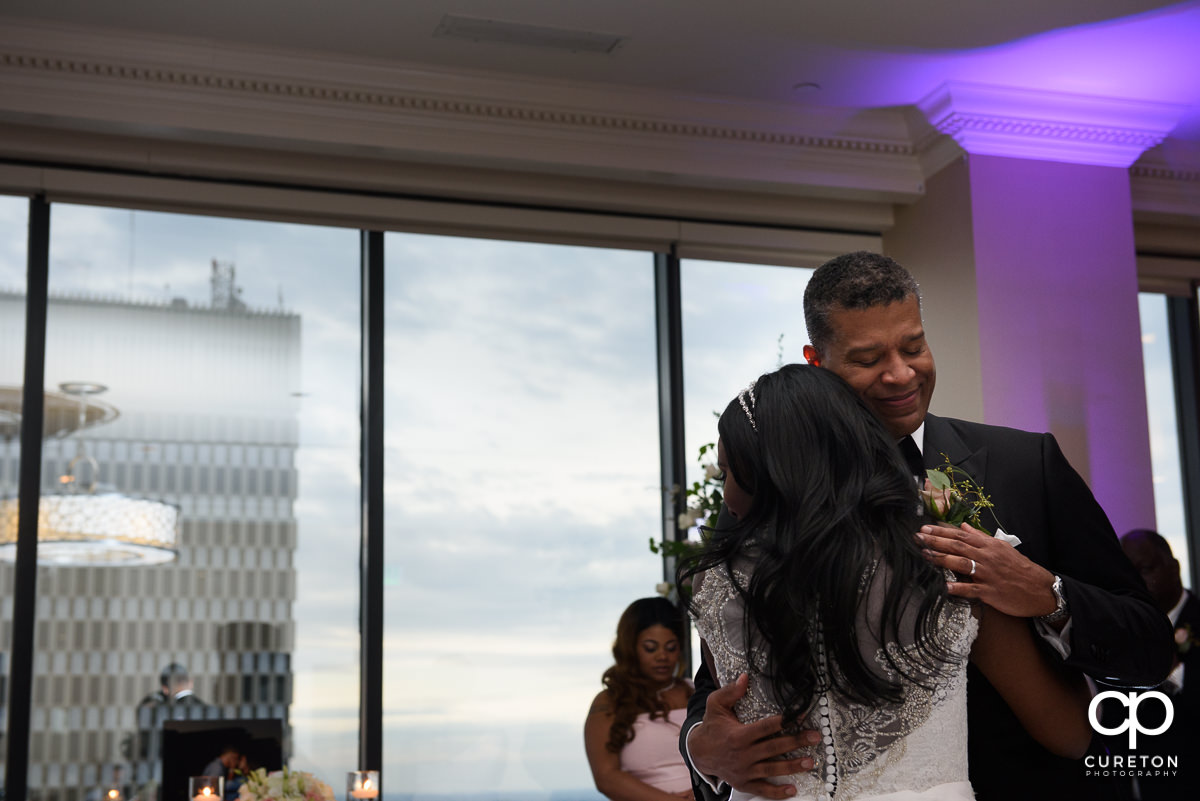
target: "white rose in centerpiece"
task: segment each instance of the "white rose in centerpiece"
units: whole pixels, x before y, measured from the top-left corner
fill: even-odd
[[[704,466],[705,475],[707,479],[716,479],[720,477],[721,471],[715,464],[709,463]]]
[[[307,772],[285,769],[268,773],[262,767],[247,774],[244,782],[239,789],[239,801],[337,801],[331,786]]]

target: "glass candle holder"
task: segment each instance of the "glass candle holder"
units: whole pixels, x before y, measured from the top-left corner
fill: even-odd
[[[224,777],[220,776],[194,776],[189,778],[189,800],[194,801],[223,801]]]
[[[347,776],[347,801],[371,801],[378,798],[380,793],[379,771],[375,770],[350,771]]]

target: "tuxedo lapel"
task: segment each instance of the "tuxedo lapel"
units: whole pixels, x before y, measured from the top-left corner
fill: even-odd
[[[923,454],[927,467],[939,467],[945,464],[945,459],[949,458],[951,464],[963,472],[973,480],[975,484],[986,492],[987,484],[988,449],[985,444],[974,448],[962,438],[958,430],[947,421],[934,415],[927,414],[925,421],[925,446]],[[996,530],[1003,528],[994,508],[989,510],[992,527]]]
[[[923,456],[926,467],[935,468],[945,465],[945,458],[949,458],[951,464],[967,473],[979,486],[986,486],[987,446],[972,449],[946,421],[932,414],[927,414],[925,420],[925,438]]]

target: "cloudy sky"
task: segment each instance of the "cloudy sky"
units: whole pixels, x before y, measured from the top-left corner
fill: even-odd
[[[494,790],[520,791],[530,798],[592,786],[582,748],[582,720],[606,666],[617,617],[630,600],[651,594],[662,569],[646,542],[661,533],[652,255],[648,253],[404,234],[386,235],[385,629],[385,782],[388,790],[428,797]],[[254,309],[286,309],[301,319],[301,363],[297,385],[277,388],[297,408],[299,492],[295,507],[298,526],[293,766],[333,780],[356,766],[358,710],[358,481],[359,293],[357,232],[340,229],[72,206],[53,207],[51,292],[162,302],[181,297],[194,306],[209,303],[211,260],[234,263],[244,302]],[[805,341],[800,301],[810,270],[685,261],[683,279],[687,454],[715,438],[714,415],[751,379],[783,362],[798,361]],[[25,200],[0,198],[0,288],[22,289],[24,268]],[[1172,431],[1155,422],[1157,488],[1170,485]],[[1160,374],[1165,329],[1145,334],[1148,365]],[[1154,409],[1171,408],[1166,397],[1151,399]]]

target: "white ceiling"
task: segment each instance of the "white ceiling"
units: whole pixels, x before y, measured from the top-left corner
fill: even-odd
[[[525,75],[789,104],[840,107],[888,107],[914,104],[947,79],[1172,103],[1187,107],[1172,138],[1200,141],[1200,2],[1172,3],[1149,0],[907,0],[900,2],[868,0],[602,0],[207,0],[203,3],[154,0],[2,0],[0,14],[17,19],[120,29],[284,50],[452,69]],[[467,41],[434,36],[446,14],[518,24],[621,36],[623,42],[610,53],[575,52],[521,45]]]

